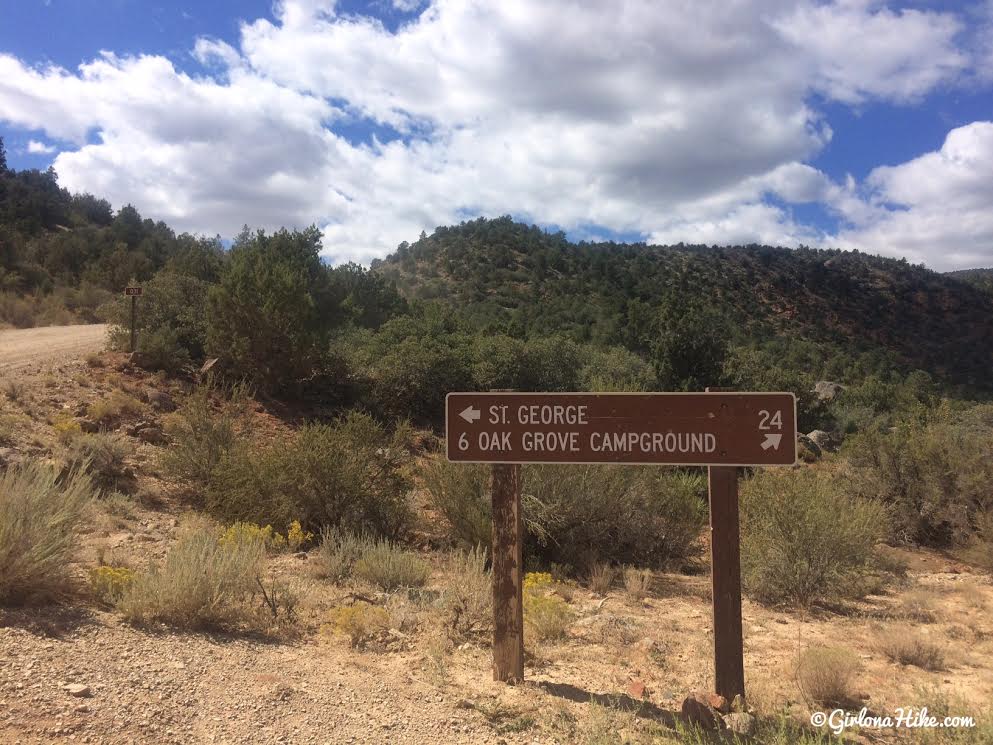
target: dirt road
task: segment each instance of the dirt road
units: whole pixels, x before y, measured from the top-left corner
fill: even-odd
[[[0,331],[0,372],[8,372],[25,368],[34,363],[47,362],[80,357],[90,352],[100,350],[106,343],[108,326],[103,324],[47,327]]]

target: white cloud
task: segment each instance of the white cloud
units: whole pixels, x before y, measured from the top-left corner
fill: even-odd
[[[30,154],[50,154],[55,152],[56,148],[54,146],[32,139],[27,144],[26,152]]]
[[[467,210],[493,216],[509,212],[569,228],[591,224],[674,242],[815,242],[819,236],[764,199],[770,193],[787,202],[824,202],[861,226],[883,213],[853,185],[836,185],[805,164],[833,136],[829,125],[810,103],[812,92],[852,105],[874,100],[911,101],[953,80],[967,67],[967,56],[954,46],[962,23],[952,14],[890,9],[860,0],[740,0],[731,4],[673,0],[662,13],[656,0],[620,0],[610,3],[436,0],[394,34],[373,18],[339,14],[334,0],[285,0],[276,6],[276,22],[263,19],[244,25],[237,47],[219,40],[197,39],[192,53],[212,76],[191,77],[161,57],[120,58],[108,52],[73,72],[56,68],[32,69],[10,55],[0,55],[0,118],[79,144],[79,150],[59,154],[55,164],[64,185],[129,203],[182,229],[233,235],[243,223],[271,228],[319,223],[331,257],[367,261],[426,230],[455,221]],[[405,139],[356,145],[335,133],[337,126],[365,121],[396,129]]]
[[[993,149],[993,122],[983,120],[952,130],[939,151],[929,153],[897,166],[876,168],[867,178],[867,208],[851,228],[841,233],[838,242],[845,247],[856,247],[884,254],[901,256],[941,269],[963,268],[993,265]]]

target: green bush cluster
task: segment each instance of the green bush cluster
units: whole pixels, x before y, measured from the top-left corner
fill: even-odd
[[[851,484],[856,494],[891,506],[893,538],[899,541],[942,547],[965,545],[979,530],[985,515],[993,511],[993,496],[989,488],[993,475],[993,405],[985,404],[958,411],[946,406],[930,412],[924,419],[907,418],[888,432],[870,429],[850,439],[846,447],[851,473]]]
[[[523,514],[528,554],[543,562],[563,564],[580,573],[599,563],[660,567],[691,557],[697,550],[697,540],[706,518],[705,483],[702,475],[686,471],[620,466],[539,466],[523,468]],[[488,468],[437,461],[426,466],[423,480],[434,507],[447,519],[454,542],[468,549],[491,544],[491,520]]]
[[[882,504],[850,496],[841,481],[825,473],[802,469],[788,472],[763,471],[744,482],[741,488],[741,563],[743,584],[749,593],[763,602],[805,607],[819,601],[841,599],[863,594],[863,580],[872,568],[873,548],[887,536],[889,512]]]
[[[352,531],[394,537],[401,535],[409,526],[411,514],[407,499],[409,482],[402,469],[407,459],[405,447],[407,432],[402,428],[390,433],[368,415],[352,412],[334,424],[306,424],[283,442],[269,443],[245,439],[239,440],[218,460],[211,473],[205,495],[205,507],[208,513],[225,522],[245,521],[261,524],[286,525],[297,519],[308,530],[318,530],[325,526],[339,526]]]

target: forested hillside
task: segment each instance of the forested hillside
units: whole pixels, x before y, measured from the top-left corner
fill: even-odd
[[[525,336],[564,332],[577,341],[623,345],[636,352],[648,352],[658,331],[658,317],[705,305],[736,342],[774,349],[783,364],[797,364],[826,377],[856,376],[892,366],[907,370],[920,368],[948,382],[987,387],[989,365],[993,355],[993,295],[983,291],[980,272],[945,275],[902,261],[854,252],[757,246],[654,246],[607,243],[569,243],[562,233],[550,234],[503,217],[440,228],[410,245],[405,244],[374,269],[395,281],[408,298],[441,299],[455,307],[478,328]]]

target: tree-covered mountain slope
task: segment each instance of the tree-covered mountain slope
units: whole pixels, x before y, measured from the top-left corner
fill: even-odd
[[[844,354],[886,356],[904,369],[922,369],[945,381],[986,389],[993,356],[993,296],[971,281],[893,259],[837,250],[791,249],[755,245],[722,247],[569,242],[562,233],[548,233],[505,217],[440,228],[410,245],[404,244],[373,268],[390,279],[411,299],[442,299],[458,309],[477,327],[523,336],[563,333],[578,340],[624,345],[639,352],[650,348],[660,315],[703,304],[719,314],[739,343],[807,343]]]

